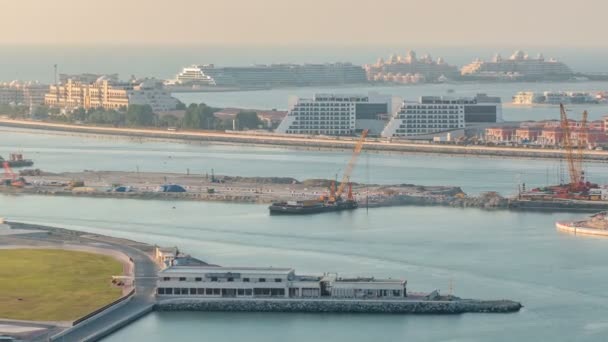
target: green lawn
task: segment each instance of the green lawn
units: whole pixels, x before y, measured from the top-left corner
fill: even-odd
[[[0,318],[27,320],[54,321],[70,321],[78,318],[121,297],[121,289],[111,286],[111,275],[122,275],[122,263],[108,256],[84,252],[52,249],[19,249],[17,250],[0,250]]]

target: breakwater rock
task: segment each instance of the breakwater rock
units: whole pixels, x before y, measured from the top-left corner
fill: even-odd
[[[159,300],[154,308],[159,311],[208,311],[215,312],[219,311],[230,312],[300,312],[323,313],[369,313],[392,314],[450,314],[473,313],[506,313],[519,311],[523,307],[520,303],[508,300],[487,301],[463,299],[448,301],[402,300],[381,301],[377,300],[348,300],[314,299],[306,300],[300,299],[296,300],[288,299],[190,299],[177,299]]]

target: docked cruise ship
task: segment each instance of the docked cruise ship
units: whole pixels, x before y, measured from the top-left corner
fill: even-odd
[[[484,94],[478,94],[473,98],[459,98],[431,96],[422,96],[418,102],[403,102],[402,107],[391,119],[382,132],[382,137],[414,137],[449,131],[462,130],[471,125],[477,125],[491,123],[502,122],[502,106],[500,97],[491,97]]]
[[[538,81],[543,80],[566,80],[572,78],[574,74],[570,68],[563,63],[552,58],[547,60],[540,54],[535,58],[529,56],[522,51],[516,51],[510,58],[504,59],[498,54],[490,61],[485,61],[478,59],[469,64],[462,67],[461,72],[462,77],[467,79],[506,80]]]
[[[551,91],[539,92],[523,91],[517,93],[513,98],[513,104],[529,105],[536,104],[595,104],[599,103],[598,98],[589,92],[567,91]]]
[[[440,56],[436,61],[428,54],[418,58],[414,51],[408,51],[406,56],[391,55],[386,61],[381,58],[374,64],[370,64],[365,66],[367,77],[369,81],[377,82],[398,83],[413,83],[442,82],[449,79],[453,79],[459,76],[458,67],[447,64]]]
[[[185,86],[209,86],[232,87],[271,87],[294,86],[330,85],[353,84],[359,84],[367,82],[366,74],[363,68],[349,63],[328,63],[324,64],[283,64],[257,65],[242,67],[217,67],[213,64],[195,65],[185,68],[177,75],[175,80],[167,82],[171,84]]]
[[[288,134],[331,135],[339,136],[352,135],[356,132],[368,129],[370,135],[380,135],[392,110],[393,97],[370,92],[368,95],[326,94],[315,94],[313,98],[302,98],[294,97],[290,98],[289,111],[276,130],[277,133]]]

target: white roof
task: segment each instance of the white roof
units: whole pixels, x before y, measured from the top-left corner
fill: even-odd
[[[204,266],[172,266],[161,271],[160,273],[164,274],[179,273],[177,274],[189,273],[193,274],[216,273],[232,273],[255,274],[288,274],[294,271],[292,268],[259,267],[226,267]]]

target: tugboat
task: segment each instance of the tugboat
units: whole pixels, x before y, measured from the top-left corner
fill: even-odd
[[[18,153],[11,153],[8,160],[5,161],[0,155],[0,164],[7,162],[8,164],[11,168],[28,167],[33,165],[34,163],[32,160],[28,159],[24,159],[22,154]]]

